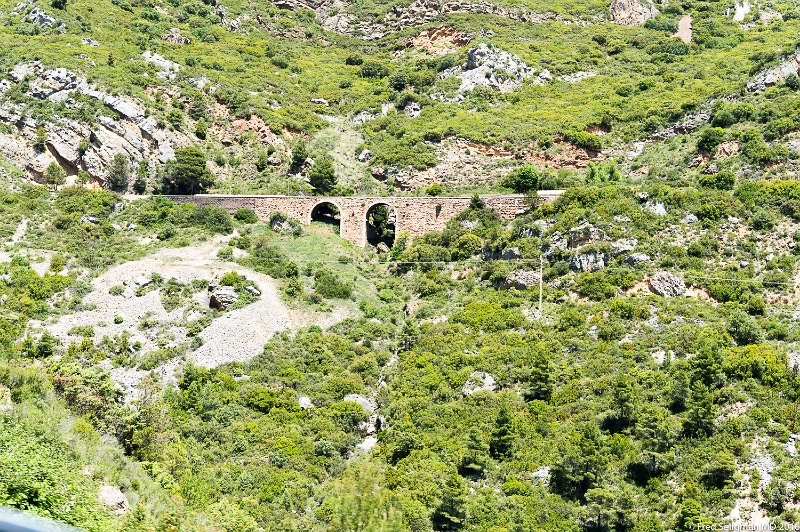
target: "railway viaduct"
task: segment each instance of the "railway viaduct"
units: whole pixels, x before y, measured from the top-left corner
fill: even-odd
[[[340,223],[340,235],[360,248],[368,243],[367,232],[368,217],[372,209],[379,205],[385,205],[394,213],[395,233],[406,231],[413,238],[430,231],[443,229],[448,221],[469,207],[471,197],[337,197],[315,196],[239,195],[223,195],[204,194],[200,195],[167,196],[171,201],[193,203],[199,206],[212,205],[221,207],[232,213],[241,208],[250,208],[263,220],[267,220],[273,212],[281,212],[304,223],[310,223],[321,210],[338,210]],[[486,208],[496,211],[502,220],[510,220],[530,208],[530,201],[524,195],[481,195]],[[554,201],[563,191],[539,191],[539,203]]]

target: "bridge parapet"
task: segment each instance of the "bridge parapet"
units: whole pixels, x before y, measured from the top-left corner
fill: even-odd
[[[340,235],[359,247],[367,245],[367,213],[373,206],[383,204],[393,209],[396,217],[395,232],[407,231],[412,239],[429,231],[442,230],[447,222],[469,207],[471,197],[354,197],[318,196],[224,195],[202,194],[203,195],[166,196],[172,201],[222,207],[232,213],[241,208],[250,208],[263,220],[267,220],[273,212],[282,212],[305,223],[310,223],[314,209],[320,204],[331,203],[339,209],[341,221]],[[502,220],[508,221],[530,209],[530,200],[522,195],[481,195],[486,207],[496,211]],[[539,203],[555,200],[563,191],[539,191]]]

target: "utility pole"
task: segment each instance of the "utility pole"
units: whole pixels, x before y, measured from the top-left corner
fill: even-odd
[[[542,318],[542,313],[543,291],[543,258],[541,254],[540,256],[539,281],[539,298],[538,317],[540,321]]]

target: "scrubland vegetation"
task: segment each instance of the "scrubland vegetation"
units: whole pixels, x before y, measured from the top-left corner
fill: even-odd
[[[93,530],[221,527],[227,530],[352,529],[355,521],[367,529],[584,529],[682,530],[698,523],[723,523],[740,497],[752,496],[773,519],[794,521],[797,398],[794,263],[795,238],[794,203],[800,200],[800,183],[773,181],[726,188],[612,183],[581,186],[505,226],[489,211],[472,207],[439,231],[405,244],[403,236],[382,260],[343,245],[322,227],[278,234],[241,212],[234,218],[216,209],[173,204],[158,198],[134,202],[115,213],[113,194],[66,188],[52,196],[39,186],[2,194],[5,239],[27,218],[26,239],[8,248],[13,260],[0,265],[3,331],[0,383],[9,389],[13,409],[2,415],[0,494],[3,502]],[[128,404],[98,363],[126,364],[103,339],[76,330],[74,342],[59,344],[48,332],[29,334],[26,324],[78,309],[93,277],[113,264],[140,257],[160,246],[178,246],[236,230],[230,246],[245,252],[239,261],[278,279],[289,304],[325,306],[358,295],[360,311],[326,331],[316,326],[274,337],[254,360],[210,369],[185,366],[174,388],[147,378],[140,399]],[[675,273],[697,292],[691,297],[669,298],[631,289],[660,269]],[[543,317],[535,317],[539,290],[509,287],[509,272],[536,269],[542,248],[546,256]],[[111,513],[93,496],[101,482],[121,486],[132,507],[123,517]],[[630,265],[611,249],[621,239],[634,239],[650,261]],[[607,257],[604,269],[574,272],[574,257],[595,253]],[[52,250],[51,272],[37,273],[25,257],[38,249]],[[369,451],[358,449],[374,425],[376,442]],[[301,251],[313,241],[321,262]],[[367,408],[346,398],[354,393],[370,401]],[[663,203],[666,215],[649,210],[652,202]],[[327,253],[345,254],[340,261],[324,261]],[[135,229],[118,231],[111,227],[133,223]],[[764,482],[763,457],[772,460]],[[97,224],[79,221],[85,215],[97,217]],[[235,285],[242,280],[229,276],[220,282]],[[514,260],[498,258],[513,247]],[[145,246],[139,238],[158,236]]]

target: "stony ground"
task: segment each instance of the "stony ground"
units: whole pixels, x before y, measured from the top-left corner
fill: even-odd
[[[283,301],[273,279],[235,263],[217,259],[217,251],[224,246],[223,237],[199,245],[162,250],[142,259],[113,267],[92,282],[93,291],[83,299],[84,310],[63,316],[51,323],[33,323],[34,328],[45,328],[65,344],[78,340],[69,332],[78,326],[93,326],[96,340],[116,337],[126,332],[132,334],[130,343],[138,341],[142,343],[141,354],[159,348],[178,346],[188,341],[185,324],[202,316],[208,307],[210,295],[207,290],[196,291],[188,303],[168,312],[163,306],[160,291],[156,287],[137,297],[137,283],[157,273],[166,281],[173,278],[183,285],[199,279],[212,282],[228,272],[234,271],[254,282],[261,294],[256,301],[242,308],[231,310],[216,316],[200,334],[202,345],[185,356],[175,358],[153,370],[166,382],[173,382],[175,370],[186,361],[209,368],[230,362],[248,360],[262,351],[265,344],[276,332],[295,329],[312,324],[328,327],[347,316],[346,309],[336,308],[328,314],[292,309]],[[136,397],[135,388],[149,372],[132,367],[113,367],[110,360],[101,363],[131,399]],[[125,288],[121,295],[112,295],[108,290],[121,286]]]

